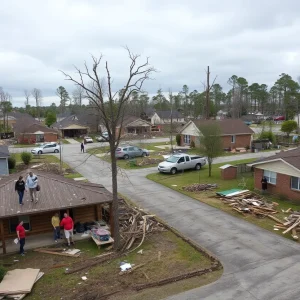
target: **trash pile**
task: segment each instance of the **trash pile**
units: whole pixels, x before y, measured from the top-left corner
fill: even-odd
[[[101,228],[99,228],[95,227],[91,229],[91,236],[95,238],[97,240],[102,242],[107,241],[109,241],[110,237],[110,232],[108,230]]]
[[[148,215],[141,209],[134,207],[128,206],[126,202],[122,199],[120,199],[119,206],[120,235],[121,236],[122,250],[127,252],[128,250],[133,251],[141,246],[144,241],[146,236],[153,233],[157,232],[161,232],[166,230],[163,225],[156,220],[153,215]],[[138,245],[132,249],[134,242],[138,243]]]
[[[232,207],[232,209],[242,214],[247,213],[253,214],[257,217],[264,217],[278,213],[275,207],[279,204],[275,202],[270,203],[266,202],[262,197],[248,190],[237,190],[229,194],[227,191],[219,192],[217,194],[220,199],[226,204]]]
[[[286,211],[282,211],[285,213],[291,213],[289,216],[284,218],[284,221],[282,221],[278,219],[273,219],[278,223],[274,225],[274,230],[278,230],[280,229],[284,231],[281,233],[285,234],[291,232],[292,237],[294,240],[298,240],[297,230],[299,233],[300,229],[300,212],[298,211],[292,211],[290,208]]]
[[[146,157],[144,158],[136,165],[140,166],[144,166],[148,165],[157,164],[163,161],[163,158],[159,159],[160,158],[157,158]]]
[[[196,184],[187,185],[189,186],[184,186],[182,189],[185,191],[194,192],[198,192],[203,191],[212,190],[217,188],[217,184],[200,184],[194,183]]]
[[[38,269],[34,269],[29,268],[25,269],[18,269],[12,270],[7,272],[0,284],[0,299],[11,299],[18,300],[25,299],[26,295],[30,293],[34,285],[34,284],[45,274]]]

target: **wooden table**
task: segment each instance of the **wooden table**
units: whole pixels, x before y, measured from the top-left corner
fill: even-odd
[[[112,244],[114,241],[114,239],[110,237],[108,241],[99,241],[99,240],[95,238],[91,235],[92,238],[98,247],[100,249],[102,245],[108,244]]]

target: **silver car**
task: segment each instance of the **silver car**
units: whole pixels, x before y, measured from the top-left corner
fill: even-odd
[[[117,148],[116,153],[115,151],[116,157],[117,158],[122,158],[127,159],[137,157],[142,157],[149,156],[149,151],[146,149],[142,149],[138,147],[134,146],[128,146],[130,145],[122,147]]]
[[[59,153],[60,151],[60,145],[56,143],[47,143],[31,150],[31,153],[34,154],[54,153]]]

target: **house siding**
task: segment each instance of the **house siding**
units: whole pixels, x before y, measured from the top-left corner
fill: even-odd
[[[276,185],[275,185],[268,183],[268,186],[267,191],[271,194],[277,195],[279,196],[281,195],[286,197],[291,200],[295,200],[300,202],[300,191],[296,191],[291,189],[291,176],[279,173],[277,173]],[[254,168],[254,184],[255,188],[261,190],[261,180],[263,176],[264,170],[262,169]]]
[[[0,175],[9,175],[8,165],[8,161],[7,158],[0,158]]]
[[[222,140],[223,148],[229,148],[233,149],[238,148],[243,148],[250,147],[251,145],[251,139],[252,135],[250,134],[246,134],[244,135],[235,135],[235,143],[232,143],[232,136],[230,135],[226,136],[222,136]]]
[[[36,143],[36,135],[34,134],[29,134],[25,133],[23,134],[19,134],[17,138],[18,142],[18,143],[23,144],[32,144]],[[44,142],[57,142],[58,138],[58,134],[56,133],[44,133]]]

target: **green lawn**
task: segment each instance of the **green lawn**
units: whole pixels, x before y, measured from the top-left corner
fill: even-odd
[[[276,223],[273,220],[266,218],[259,219],[254,216],[245,214],[245,216],[235,211],[229,206],[223,203],[222,201],[215,197],[215,192],[235,188],[239,188],[238,184],[242,178],[231,180],[221,180],[220,171],[219,167],[225,164],[215,164],[212,168],[212,177],[208,178],[208,167],[206,166],[199,171],[188,171],[174,175],[155,173],[147,175],[147,178],[159,183],[202,202],[222,210],[237,217],[242,218],[261,227],[280,235],[282,235],[282,230],[274,231],[273,225]],[[274,216],[282,220],[288,215],[281,211],[290,208],[299,211],[300,209],[300,204],[273,196],[264,196],[265,200],[272,202],[273,200],[279,204],[277,208],[278,213]],[[218,189],[211,191],[194,193],[185,191],[181,188],[194,183],[214,183],[218,184]],[[246,189],[253,190],[254,188],[254,179],[252,173],[242,174],[247,181],[247,185]],[[233,161],[229,163],[233,165],[250,162],[254,159],[247,159],[249,160]],[[285,235],[285,237],[292,239],[290,234]]]
[[[62,144],[69,144],[71,143],[67,140],[65,139],[63,139],[61,140]]]

